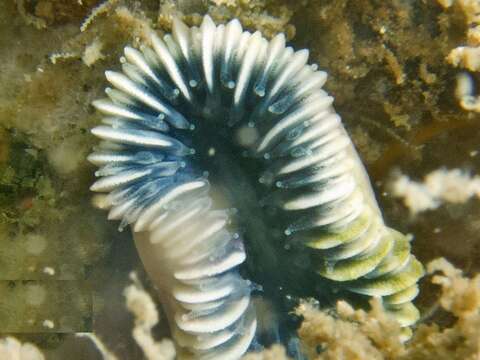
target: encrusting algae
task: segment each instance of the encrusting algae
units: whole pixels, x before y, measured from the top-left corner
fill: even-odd
[[[462,45],[477,51],[475,1],[389,2],[332,0],[287,1],[263,0],[147,0],[140,2],[125,0],[8,0],[0,2],[0,48],[9,50],[0,54],[0,236],[0,260],[2,280],[9,281],[87,281],[91,284],[93,328],[113,354],[136,358],[144,356],[132,338],[133,319],[128,317],[122,293],[128,285],[128,272],[141,267],[127,234],[117,235],[115,225],[109,224],[90,207],[88,190],[92,169],[84,159],[95,142],[87,130],[100,120],[90,105],[91,101],[102,96],[104,71],[115,66],[125,44],[140,45],[149,31],[170,31],[172,15],[180,16],[189,25],[198,25],[203,15],[208,12],[217,23],[238,17],[249,30],[260,30],[267,38],[284,31],[296,48],[309,48],[314,61],[330,75],[325,88],[335,97],[336,109],[342,116],[367,166],[389,225],[414,234],[413,251],[424,263],[443,255],[469,275],[480,272],[479,220],[480,206],[477,199],[461,204],[450,204],[411,216],[408,209],[390,195],[389,176],[397,169],[411,178],[420,178],[436,169],[478,169],[479,114],[465,106],[454,96],[458,66],[469,72],[472,84],[478,69],[465,57],[469,52],[458,50]],[[397,339],[398,325],[384,314],[376,301],[371,302],[371,311],[355,310],[345,303],[338,304],[336,311],[320,311],[310,302],[304,302],[296,311],[305,319],[299,331],[304,346],[311,359],[336,359],[341,355],[353,359],[475,359],[479,357],[480,321],[479,276],[468,277],[441,259],[428,264],[428,272],[442,271],[431,279],[441,287],[442,293],[422,292],[418,304],[425,314],[437,301],[441,308],[418,326],[410,342],[404,344]],[[50,334],[15,333],[20,342],[1,329],[0,355],[7,345],[17,354],[33,342],[50,359],[61,359],[73,349],[82,349],[89,359],[98,355],[90,343],[69,334],[55,333],[55,326]],[[275,346],[261,353],[246,355],[250,359],[286,359],[284,348]],[[165,323],[160,316],[159,325],[151,329],[157,339],[167,336]],[[63,305],[56,312],[65,314],[68,309]],[[9,297],[9,290],[2,290],[1,297]]]

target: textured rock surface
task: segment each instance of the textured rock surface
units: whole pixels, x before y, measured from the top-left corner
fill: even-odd
[[[468,273],[480,272],[479,201],[474,199],[465,204],[450,204],[412,218],[401,202],[390,197],[386,185],[395,169],[417,179],[442,166],[479,172],[478,143],[479,123],[478,114],[461,110],[454,95],[456,70],[446,60],[452,49],[465,44],[472,19],[463,0],[445,8],[435,2],[403,1],[376,2],[372,0],[350,1],[223,0],[199,1],[185,0],[109,1],[84,22],[98,4],[97,0],[8,0],[0,2],[0,49],[8,49],[0,53],[0,257],[2,280],[91,280],[95,329],[115,353],[140,356],[130,336],[132,322],[124,308],[122,293],[129,270],[140,267],[129,234],[118,234],[115,227],[90,206],[88,190],[94,172],[84,159],[94,141],[88,131],[99,119],[89,104],[100,96],[105,83],[103,73],[106,68],[114,68],[125,43],[138,44],[149,29],[169,30],[171,14],[184,14],[186,23],[197,24],[204,13],[209,12],[217,23],[238,16],[249,29],[259,29],[268,37],[279,31],[285,31],[296,48],[310,48],[314,60],[330,74],[326,87],[335,98],[336,109],[342,116],[367,165],[388,223],[402,231],[414,234],[413,252],[424,262],[444,255]],[[80,355],[94,359],[97,355],[87,342],[53,332],[46,335],[23,335],[24,339],[37,344],[54,358],[61,358],[62,352],[76,344]],[[427,307],[435,300],[424,291],[419,302]],[[446,324],[449,318],[440,316],[439,321]],[[112,335],[111,328],[121,329]]]

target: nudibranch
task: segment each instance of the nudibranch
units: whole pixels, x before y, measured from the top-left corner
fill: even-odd
[[[271,325],[279,327],[272,332],[282,339],[281,320],[263,324],[253,294],[270,299],[273,309],[288,294],[320,297],[329,292],[357,299],[380,297],[386,310],[395,316],[407,332],[420,316],[412,301],[418,293],[417,281],[423,274],[423,267],[411,253],[408,238],[385,225],[364,169],[338,115],[332,107],[333,98],[322,89],[328,75],[308,62],[308,50],[293,51],[281,33],[269,41],[258,32],[243,31],[238,19],[218,26],[206,15],[200,27],[188,27],[178,19],[174,20],[172,33],[161,37],[152,33],[151,43],[136,49],[127,46],[121,59],[122,72],[106,71],[106,77],[112,88],[106,88],[107,98],[92,103],[106,117],[91,132],[102,141],[88,159],[99,168],[95,175],[100,178],[92,185],[98,207],[109,209],[108,218],[121,221],[120,227],[130,226],[141,260],[158,291],[180,358],[207,359],[239,359]]]

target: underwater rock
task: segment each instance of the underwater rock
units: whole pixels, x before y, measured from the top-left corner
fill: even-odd
[[[335,105],[365,163],[385,217],[396,229],[414,234],[413,251],[424,263],[437,256],[446,256],[470,275],[480,270],[478,239],[480,209],[476,200],[460,205],[449,205],[411,217],[407,208],[389,194],[387,177],[396,167],[413,179],[418,179],[435,169],[445,167],[478,173],[478,114],[463,111],[452,95],[457,71],[445,59],[452,49],[469,43],[475,11],[468,13],[468,1],[437,1],[450,8],[444,9],[435,2],[324,1],[230,0],[226,1],[156,0],[133,1],[121,0],[93,19],[84,32],[79,32],[83,21],[102,2],[95,0],[69,1],[64,0],[0,1],[0,47],[9,49],[1,54],[0,89],[0,127],[7,130],[1,140],[1,204],[0,223],[3,243],[1,259],[7,267],[3,274],[6,279],[67,278],[88,279],[95,291],[95,331],[113,351],[131,358],[141,355],[131,337],[131,324],[125,314],[122,293],[129,271],[141,268],[126,234],[120,234],[89,206],[87,191],[93,169],[81,160],[91,147],[93,139],[87,131],[99,120],[90,107],[91,100],[101,96],[104,70],[114,67],[125,43],[139,44],[137,38],[145,23],[157,30],[170,31],[172,14],[179,14],[188,25],[199,25],[204,13],[210,13],[216,22],[223,23],[238,16],[250,31],[260,30],[268,39],[280,31],[286,31],[296,47],[305,47],[311,49],[311,58],[330,73],[326,88],[335,98]],[[52,342],[53,334],[36,333],[25,339],[45,350],[49,359],[60,359],[87,351],[89,343],[61,336]],[[38,234],[47,239],[49,246],[39,257],[26,254],[22,241],[28,234]],[[97,61],[89,68],[80,59],[86,48],[98,38],[102,42],[105,58]],[[416,303],[423,310],[438,299],[423,281],[425,289]],[[432,320],[442,328],[449,326],[438,312]],[[157,336],[166,336],[166,324],[162,323],[154,329]],[[49,57],[57,53],[68,54],[52,64]],[[54,351],[52,343],[67,349],[64,353]],[[476,73],[470,73],[471,83],[475,85]],[[39,18],[46,27],[38,30]],[[68,163],[69,155],[74,155],[75,162]],[[62,155],[61,146],[70,151]],[[15,146],[19,139],[25,147]],[[24,151],[35,156],[24,157]]]

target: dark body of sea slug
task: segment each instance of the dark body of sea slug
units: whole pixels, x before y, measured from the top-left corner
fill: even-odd
[[[282,33],[268,41],[259,34],[243,31],[237,19],[217,27],[207,15],[200,27],[189,27],[174,19],[173,33],[161,39],[153,33],[150,47],[144,46],[139,50],[127,47],[121,60],[123,73],[107,71],[106,76],[113,87],[106,90],[109,99],[95,101],[94,106],[106,115],[102,124],[91,131],[102,141],[88,160],[100,167],[96,174],[100,179],[93,184],[99,206],[109,210],[109,219],[121,220],[121,228],[130,224],[141,259],[156,286],[181,358],[206,359],[238,359],[263,333],[274,332],[273,342],[282,337],[281,315],[267,323],[251,295],[258,292],[260,298],[270,299],[271,308],[283,312],[285,296],[347,297],[355,300],[381,296],[385,308],[397,317],[406,330],[418,319],[418,312],[411,302],[418,292],[417,282],[424,272],[422,266],[411,253],[406,237],[385,225],[363,167],[332,105],[333,99],[322,88],[327,74],[308,64],[308,50],[295,51],[286,45]],[[263,290],[251,292],[259,283]]]

